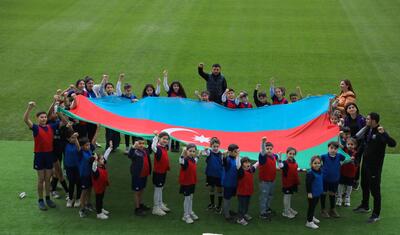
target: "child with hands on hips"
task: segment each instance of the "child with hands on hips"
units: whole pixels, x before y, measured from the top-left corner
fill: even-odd
[[[184,195],[184,214],[182,220],[189,224],[193,223],[194,221],[200,219],[193,211],[193,195],[195,191],[195,186],[197,182],[197,171],[196,173],[198,159],[196,145],[192,144],[188,144],[182,151],[181,157],[179,158],[180,170],[179,179],[180,189],[180,193]]]

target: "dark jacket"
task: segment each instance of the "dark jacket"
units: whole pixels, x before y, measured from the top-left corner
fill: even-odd
[[[219,75],[215,76],[215,75],[211,73],[212,74],[205,73],[202,68],[199,67],[198,70],[199,75],[206,81],[207,90],[210,94],[209,96],[209,100],[217,103],[220,104],[222,103],[221,99],[222,95],[225,91],[227,89],[227,85],[226,81],[224,77],[221,73]]]
[[[143,166],[143,161],[148,161],[148,164],[150,172],[151,174],[151,162],[150,157],[147,151],[147,149],[142,150],[138,149],[131,148],[128,154],[128,156],[132,161],[130,169],[132,176],[137,177],[139,177],[141,173]]]

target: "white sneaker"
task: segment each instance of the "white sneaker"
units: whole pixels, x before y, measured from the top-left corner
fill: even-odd
[[[97,213],[97,218],[100,219],[104,220],[109,218],[108,217],[106,214],[102,213],[98,214]]]
[[[246,221],[250,221],[252,218],[249,214],[245,214],[244,217],[244,218]]]
[[[305,225],[307,227],[313,229],[317,229],[320,227],[317,225],[313,222],[309,222],[307,221]]]
[[[126,147],[124,153],[127,155],[129,152],[130,147]]]
[[[79,208],[80,206],[80,201],[78,198],[74,203],[74,208]]]
[[[245,226],[249,223],[243,218],[242,219],[238,219],[237,218],[236,223],[240,224],[244,226]]]
[[[350,201],[350,197],[346,197],[345,200],[345,204],[344,202],[345,207],[350,207],[351,205]]]
[[[320,219],[319,221],[316,217],[313,217],[313,222],[316,224],[320,223]]]
[[[192,224],[194,222],[190,215],[189,215],[182,217],[182,220],[186,222],[188,224]]]
[[[164,211],[164,212],[168,212],[171,210],[165,205],[167,204],[161,203],[160,209]]]
[[[153,209],[152,214],[160,216],[164,216],[166,215],[166,211],[165,213],[161,208],[157,207],[153,207]]]
[[[102,211],[103,214],[108,215],[111,213],[103,208]]]
[[[192,213],[191,211],[190,216],[193,220],[197,220],[200,218],[193,212]]]
[[[51,194],[54,199],[59,199],[60,197],[60,196],[57,191],[52,191]]]
[[[96,143],[96,147],[102,147],[97,141]]]
[[[66,205],[67,208],[71,208],[73,205],[73,200],[68,199]]]
[[[295,218],[295,214],[294,216],[291,212],[283,212],[282,215],[284,217],[291,219]]]
[[[295,216],[299,213],[295,210],[291,208],[289,208],[289,212]]]
[[[65,195],[65,200],[68,201],[70,199],[68,194]]]
[[[338,207],[342,206],[343,201],[341,197],[338,197],[336,201],[336,206],[340,206]]]

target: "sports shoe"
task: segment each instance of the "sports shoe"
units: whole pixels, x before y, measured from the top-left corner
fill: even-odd
[[[111,213],[103,208],[102,209],[102,213],[106,215],[109,215]]]
[[[194,222],[190,215],[189,215],[182,217],[182,220],[186,222],[188,224],[192,224]]]
[[[160,209],[164,211],[165,212],[170,212],[170,209],[165,205],[167,204],[161,203]]]
[[[311,222],[314,222],[316,224],[320,223],[320,219],[319,221],[316,217],[313,217],[313,221]]]
[[[374,223],[380,220],[380,217],[374,214],[373,214],[368,218],[367,223]]]
[[[322,209],[324,210],[321,210],[321,217],[326,218],[330,218],[330,216],[327,210],[326,209]]]
[[[368,208],[366,208],[361,205],[356,208],[352,210],[355,212],[358,213],[366,213],[370,212],[370,209]]]
[[[329,212],[329,216],[333,218],[340,218],[340,216],[336,210],[335,208],[331,209]]]
[[[129,153],[130,147],[129,146],[125,148],[124,154],[127,155]]]
[[[102,213],[98,214],[97,215],[97,219],[102,219],[103,220],[108,219],[108,216],[106,214]]]
[[[291,219],[295,218],[295,217],[292,213],[288,212],[283,212],[282,215],[284,217]]]
[[[277,214],[276,211],[275,211],[270,208],[266,211],[266,213],[272,215],[270,216],[275,216]]]
[[[244,217],[244,218],[246,221],[250,221],[252,218],[249,214],[245,214]]]
[[[87,213],[85,209],[83,208],[84,209],[80,209],[79,211],[79,215],[82,219],[83,218],[87,217]]]
[[[70,199],[68,193],[67,195],[66,193],[65,198],[66,201]]]
[[[200,218],[193,212],[192,213],[191,211],[190,216],[193,220],[197,220]]]
[[[236,223],[240,224],[244,226],[245,226],[249,223],[243,218],[242,219],[238,219],[237,218]]]
[[[61,198],[60,197],[59,193],[56,191],[52,191],[51,194],[52,198],[57,199]]]
[[[150,208],[143,204],[140,204],[140,207],[143,211],[147,211],[151,209],[152,208]]]
[[[308,220],[305,225],[307,227],[313,229],[317,229],[320,227],[317,225],[312,221],[313,222],[308,222]]]
[[[338,197],[336,201],[336,206],[337,206],[341,207],[343,202],[343,201],[341,197]]]
[[[289,208],[289,212],[293,214],[295,217],[298,213],[298,212],[292,208]]]
[[[48,207],[52,208],[56,208],[56,204],[50,199],[46,199],[46,203]]]
[[[211,203],[207,206],[207,210],[213,210],[215,207],[215,205]]]
[[[162,208],[157,207],[153,207],[152,213],[153,215],[164,216],[166,215],[166,212],[161,209]]]
[[[79,208],[80,206],[80,200],[79,199],[75,201],[73,206],[75,207],[73,208]]]
[[[216,208],[215,206],[215,213],[217,214],[221,214],[222,212],[222,208],[217,206]]]
[[[350,201],[350,197],[346,197],[345,199],[344,206],[346,207],[350,207],[351,206]]]
[[[43,200],[39,200],[41,201],[38,201],[38,206],[40,210],[46,211],[47,209],[47,208]]]
[[[68,199],[66,205],[67,208],[71,208],[73,205],[73,200]]]
[[[136,216],[145,216],[145,213],[143,209],[139,207],[140,208],[136,208],[134,213],[135,213]]]
[[[270,215],[266,213],[262,213],[261,215],[260,213],[260,218],[263,219],[269,219],[270,217]]]
[[[92,204],[91,203],[87,203],[89,204],[86,204],[85,209],[89,212],[93,212],[94,210],[94,208]]]

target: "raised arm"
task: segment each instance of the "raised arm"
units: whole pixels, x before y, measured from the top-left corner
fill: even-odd
[[[70,137],[73,138],[73,142],[77,148],[78,153],[81,149],[81,145],[80,147],[79,140],[78,141],[79,134],[76,132]]]
[[[166,92],[169,92],[168,78],[168,74],[167,70],[164,70],[163,73],[163,85]]]
[[[121,87],[125,77],[125,74],[123,73],[122,72],[119,76],[119,78],[116,85],[116,94],[117,96],[121,96],[122,94]]]
[[[160,91],[161,89],[160,88],[161,80],[159,77],[156,81],[156,86],[155,95],[159,96],[160,95]]]
[[[270,94],[271,98],[275,95],[275,91],[274,80],[275,79],[271,78],[270,87]]]
[[[96,130],[92,140],[91,143],[92,145],[96,146],[97,139],[99,132],[100,128],[100,124],[97,124]]]
[[[35,106],[36,106],[35,102],[31,101],[28,104],[28,106],[24,114],[24,115],[23,119],[26,125],[31,129],[33,125],[33,123],[30,119],[29,117],[30,113]]]
[[[109,147],[105,152],[103,157],[105,161],[106,160],[107,161],[111,152],[113,149],[112,141],[110,139],[109,146]]]
[[[297,85],[296,89],[299,96],[299,99],[302,99],[303,97],[302,91],[299,85],[298,87]]]
[[[262,137],[261,148],[261,155],[263,155],[263,157],[266,153],[266,149],[265,144],[267,140],[267,138],[266,137]]]
[[[204,72],[204,65],[203,63],[199,63],[198,68],[198,73],[204,80],[208,81],[210,75]]]
[[[158,133],[154,132],[156,133],[154,133],[155,135],[152,142],[151,148],[154,153],[157,153],[158,136]]]
[[[226,89],[224,93],[222,95],[221,100],[222,102],[226,102],[227,98],[226,94],[228,91],[228,89]]]

